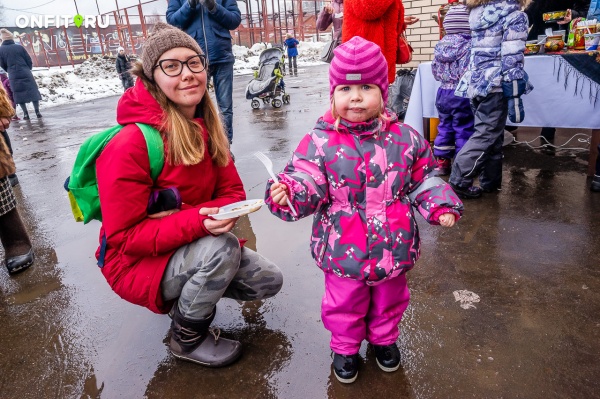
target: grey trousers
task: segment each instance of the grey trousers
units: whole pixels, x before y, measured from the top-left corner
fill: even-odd
[[[180,248],[174,253],[169,261],[161,282],[161,292],[166,301],[178,298],[179,311],[184,317],[194,320],[205,318],[211,314],[217,302],[223,297],[246,301],[263,299],[271,297],[278,293],[283,283],[283,277],[279,268],[274,264],[255,252],[247,248],[241,248],[236,236],[228,232],[218,236],[206,236]]]
[[[477,97],[471,100],[471,104],[475,119],[475,131],[455,157],[449,182],[458,186],[465,187],[472,187],[474,178],[479,176],[479,182],[482,188],[493,190],[501,187],[502,177],[502,149],[505,125],[508,112],[507,99],[501,93],[491,93],[484,97]]]

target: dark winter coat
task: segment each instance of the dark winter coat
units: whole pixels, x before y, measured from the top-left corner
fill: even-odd
[[[209,64],[228,63],[235,62],[232,49],[232,37],[229,31],[237,29],[241,22],[241,13],[235,0],[216,0],[216,7],[211,13],[199,3],[193,10],[187,0],[169,0],[166,14],[167,22],[183,30],[196,40],[208,58]]]
[[[529,23],[532,28],[529,32],[528,39],[531,40],[536,40],[539,35],[544,35],[547,28],[551,28],[554,30],[568,30],[569,24],[559,25],[556,23],[546,23],[543,19],[543,14],[547,12],[558,11],[563,11],[568,9],[572,9],[572,18],[585,17],[590,4],[590,0],[534,0],[530,6],[525,11],[528,17]]]
[[[163,110],[138,78],[135,86],[124,93],[117,106],[117,122],[125,126],[106,146],[96,162],[98,186],[103,218],[100,239],[105,235],[107,243],[102,273],[114,291],[125,300],[159,313],[166,313],[171,309],[161,296],[160,283],[170,257],[179,248],[209,234],[202,222],[208,217],[199,214],[200,207],[221,207],[247,198],[241,181],[233,162],[224,167],[217,167],[209,155],[207,146],[203,162],[190,166],[165,164],[156,181],[152,181],[146,142],[140,130],[134,123],[146,123],[161,131]],[[151,191],[176,187],[180,193],[183,203],[180,211],[169,216],[158,219],[148,219],[147,209]],[[200,133],[208,141],[208,134],[205,127]],[[167,133],[163,130],[161,134],[164,138]],[[169,150],[165,144],[166,157]],[[202,119],[196,120],[203,126]]]
[[[121,79],[125,78],[129,78],[130,76],[129,72],[131,65],[130,57],[124,54],[123,55],[119,54],[116,59],[116,69],[118,74]]]
[[[42,100],[41,96],[32,73],[32,60],[25,48],[20,45],[15,44],[14,40],[4,40],[0,46],[0,67],[5,70],[8,74],[15,103],[19,104]]]

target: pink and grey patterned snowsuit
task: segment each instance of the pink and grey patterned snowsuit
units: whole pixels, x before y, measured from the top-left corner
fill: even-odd
[[[435,163],[429,144],[413,129],[394,120],[382,124],[377,120],[360,123],[352,123],[342,120],[337,132],[333,124],[334,120],[329,110],[317,123],[316,127],[303,138],[283,172],[279,174],[280,181],[288,186],[291,202],[300,218],[315,214],[312,229],[310,248],[317,265],[325,272],[325,293],[322,304],[322,317],[325,327],[332,332],[331,347],[334,352],[347,355],[357,353],[363,338],[376,345],[387,345],[395,342],[399,334],[397,327],[408,304],[409,294],[404,273],[412,268],[419,255],[419,234],[412,206],[416,208],[429,223],[437,225],[440,214],[451,212],[459,217],[464,209],[461,202],[449,185],[435,175]],[[288,207],[275,204],[270,197],[270,187],[273,182],[268,181],[265,200],[273,214],[287,221],[295,220]]]

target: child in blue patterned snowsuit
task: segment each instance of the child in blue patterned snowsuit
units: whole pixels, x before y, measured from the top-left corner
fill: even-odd
[[[501,189],[502,175],[502,151],[503,137],[507,116],[514,122],[520,122],[524,117],[524,112],[520,98],[522,94],[528,93],[533,87],[529,84],[527,75],[524,70],[524,52],[528,31],[528,17],[521,10],[529,4],[530,0],[467,0],[467,7],[471,10],[469,19],[472,37],[471,59],[469,68],[459,83],[456,94],[470,98],[475,120],[475,132],[456,156],[449,181],[457,194],[463,198],[478,198],[485,192],[496,192]],[[480,187],[474,186],[472,181],[479,176]]]
[[[444,19],[443,25],[446,35],[435,45],[432,69],[434,78],[442,83],[436,95],[436,106],[439,116],[438,134],[435,139],[433,150],[438,163],[438,174],[443,176],[450,174],[451,161],[460,150],[474,132],[474,118],[469,99],[454,94],[458,83],[468,67],[470,59],[471,45],[471,34],[469,24],[469,12],[465,4],[459,4],[450,7]]]

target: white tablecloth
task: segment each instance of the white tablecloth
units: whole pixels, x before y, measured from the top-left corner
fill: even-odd
[[[589,98],[589,91],[590,81],[586,79],[582,94],[575,94],[576,79],[572,74],[568,80],[568,84],[565,89],[563,71],[558,80],[555,71],[555,62],[558,71],[558,60],[552,56],[528,56],[525,60],[525,69],[534,88],[532,92],[522,97],[525,110],[525,120],[517,126],[600,129],[600,99],[598,99],[595,106]],[[437,118],[438,114],[435,105],[435,100],[439,82],[434,81],[430,62],[419,64],[404,122],[423,134],[423,118]],[[594,87],[592,91],[594,95],[598,86],[593,82]],[[580,79],[579,86],[583,83],[585,79]]]

